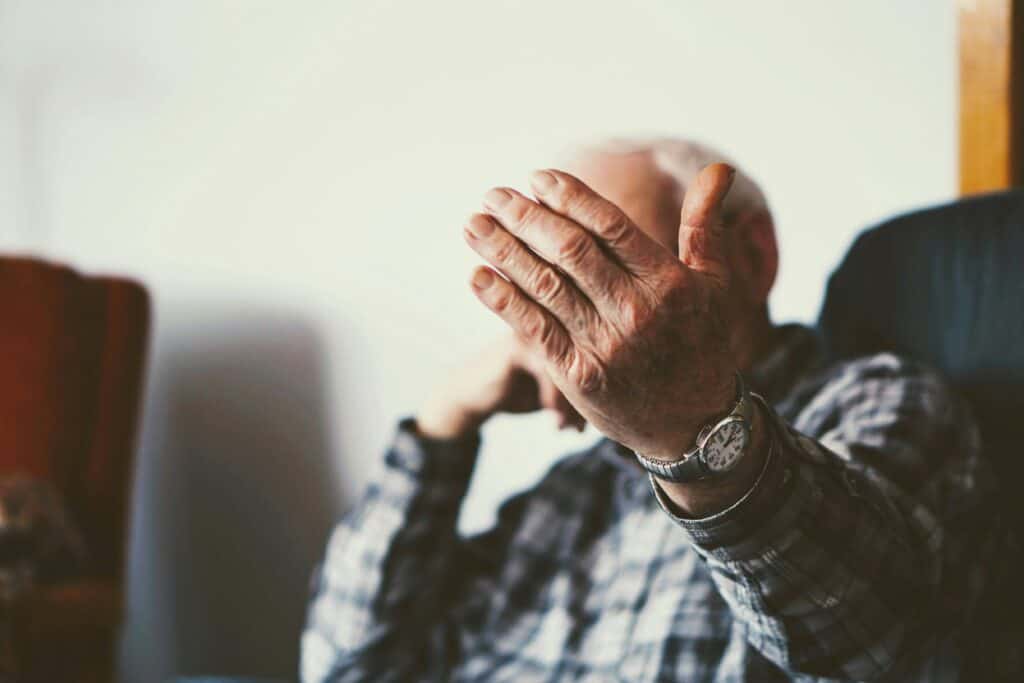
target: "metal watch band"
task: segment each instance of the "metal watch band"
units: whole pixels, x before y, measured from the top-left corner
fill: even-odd
[[[690,456],[678,461],[666,461],[651,459],[634,452],[637,459],[645,470],[659,479],[672,482],[690,482],[702,480],[711,476],[711,472],[699,456]]]
[[[634,455],[643,468],[654,476],[666,481],[683,483],[697,481],[708,478],[713,474],[706,464],[702,455],[702,450],[708,436],[718,425],[727,420],[737,418],[741,419],[748,425],[752,424],[753,408],[740,372],[736,372],[736,402],[732,409],[726,416],[704,427],[698,436],[696,445],[684,454],[683,458],[677,461],[666,461],[646,457],[634,451]]]

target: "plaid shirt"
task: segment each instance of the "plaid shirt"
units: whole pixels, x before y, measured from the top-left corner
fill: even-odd
[[[667,511],[625,449],[609,439],[559,461],[535,487],[506,501],[492,530],[466,539],[455,526],[479,445],[476,436],[457,443],[419,439],[412,420],[404,420],[378,474],[363,498],[333,532],[324,564],[316,574],[302,649],[303,681],[463,680],[510,681],[573,680],[598,681],[959,680],[971,643],[964,626],[987,580],[986,563],[1005,557],[990,471],[979,456],[979,439],[972,419],[935,374],[888,353],[825,368],[814,334],[807,327],[787,326],[777,351],[747,375],[748,383],[769,402],[770,453],[759,479],[741,500],[713,517],[684,520]]]

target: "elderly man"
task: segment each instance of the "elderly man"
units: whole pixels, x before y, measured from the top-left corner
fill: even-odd
[[[479,267],[470,278],[473,291],[515,333],[466,368],[414,418],[402,421],[376,480],[333,535],[316,586],[302,643],[304,681],[407,680],[763,681],[801,679],[955,680],[975,645],[961,627],[976,604],[996,531],[988,502],[993,479],[980,459],[976,427],[937,376],[889,353],[829,366],[808,328],[771,325],[766,301],[779,263],[772,222],[758,187],[708,149],[681,140],[604,145],[579,155],[575,175],[549,169],[531,176],[533,199],[506,187],[490,190],[464,230],[467,243],[494,267]],[[478,428],[493,414],[554,409],[564,424],[589,422],[606,437],[584,452],[562,459],[535,487],[503,504],[493,530],[468,538],[458,535],[455,523],[479,448]]]

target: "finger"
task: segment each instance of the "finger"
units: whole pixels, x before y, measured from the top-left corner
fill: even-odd
[[[557,398],[559,406],[558,410],[564,415],[564,423],[566,426],[571,425],[577,428],[578,431],[582,431],[585,425],[585,420],[575,408],[565,397],[560,391]]]
[[[722,203],[733,181],[735,170],[727,164],[715,163],[704,168],[687,191],[683,202],[679,235],[679,259],[690,268],[713,277],[724,284],[728,281],[729,274],[725,228],[722,218]]]
[[[545,260],[557,266],[571,278],[581,292],[599,309],[605,306],[613,306],[621,297],[616,295],[625,287],[628,274],[600,248],[594,236],[574,222],[508,188],[494,188],[484,196],[485,210],[511,233],[528,245]]]
[[[559,322],[548,312],[530,299],[516,286],[500,277],[488,267],[480,266],[475,269],[471,278],[471,287],[481,302],[503,319],[518,335],[528,349],[543,356],[548,362],[559,365],[572,358],[575,351],[568,334]]]
[[[538,384],[540,402],[543,407],[554,412],[557,418],[557,426],[559,430],[571,425],[580,430],[583,419],[564,395],[545,372],[541,371],[535,378]]]
[[[579,179],[567,173],[551,169],[533,172],[530,179],[531,187],[541,201],[558,213],[564,215],[595,235],[627,270],[641,276],[670,261],[674,257],[636,226],[621,209],[598,194]]]
[[[496,267],[532,299],[553,314],[574,337],[585,337],[597,315],[591,304],[566,277],[530,250],[520,241],[501,226],[492,217],[482,214],[474,214],[470,219],[464,232],[468,244],[482,257]]]
[[[562,429],[568,422],[567,416],[563,406],[564,398],[561,393],[550,379],[545,373],[540,373],[540,375],[535,377],[539,388],[539,400],[542,407],[555,413],[557,420],[557,428]]]
[[[564,418],[560,423],[560,428],[564,425],[572,425],[579,431],[583,431],[586,421],[558,388],[544,368],[543,362],[534,355],[529,353],[523,352],[519,357],[520,366],[532,375],[540,388],[541,405],[554,411]]]

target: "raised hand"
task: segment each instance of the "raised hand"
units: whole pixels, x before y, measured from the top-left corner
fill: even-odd
[[[703,170],[689,190],[682,209],[678,257],[639,230],[622,211],[569,174],[554,170],[537,172],[530,178],[536,201],[507,188],[492,189],[484,198],[485,213],[472,215],[464,234],[471,247],[499,271],[483,266],[474,271],[470,284],[480,300],[510,325],[529,352],[542,363],[547,375],[580,415],[610,437],[654,459],[679,459],[705,423],[729,410],[733,401],[736,364],[729,346],[730,329],[728,295],[730,282],[725,231],[720,215],[720,206],[735,173],[728,165],[714,164]]]
[[[558,429],[573,426],[582,431],[584,421],[549,378],[540,359],[526,351],[522,342],[514,335],[510,334],[489,345],[478,355],[453,373],[444,384],[437,388],[417,416],[417,429],[425,436],[441,439],[454,439],[475,431],[483,422],[496,413],[526,413],[546,409],[556,415]]]

